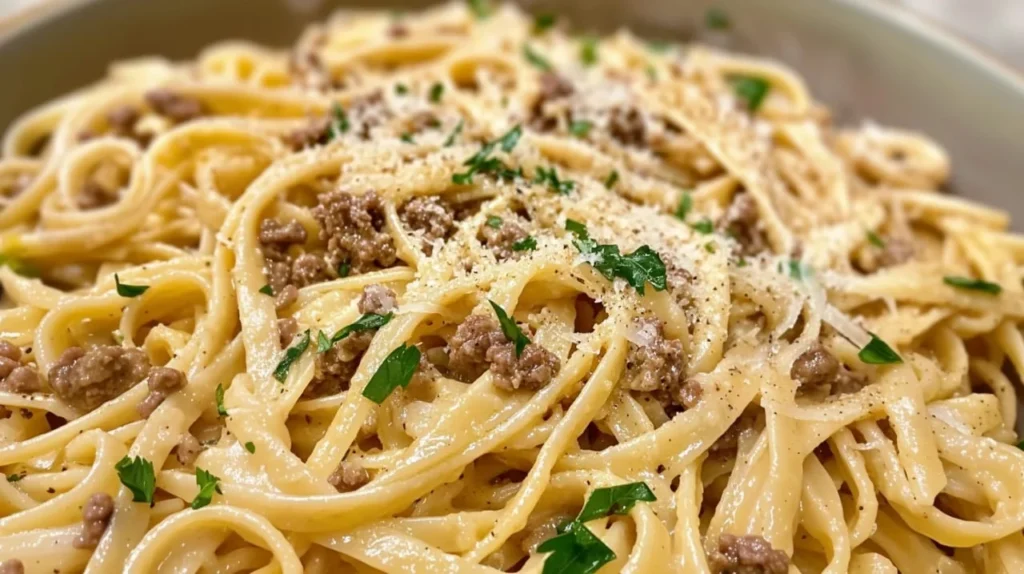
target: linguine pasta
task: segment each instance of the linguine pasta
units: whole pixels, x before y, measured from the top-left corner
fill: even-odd
[[[1009,233],[1006,213],[941,193],[950,165],[941,147],[919,134],[871,125],[838,129],[795,74],[778,63],[696,47],[650,45],[624,31],[602,38],[574,35],[562,21],[477,2],[441,6],[418,15],[346,12],[310,29],[289,52],[234,41],[213,46],[183,65],[152,58],[115,64],[106,79],[23,115],[6,133],[0,165],[1,338],[0,423],[0,572],[120,572],[1023,572],[1024,455],[1016,445],[1016,380],[1024,364],[1023,240]]]

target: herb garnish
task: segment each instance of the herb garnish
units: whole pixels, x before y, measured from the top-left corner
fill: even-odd
[[[328,134],[328,141],[336,140],[349,130],[350,125],[345,111],[339,103],[336,102],[332,104],[331,113],[331,117]]]
[[[14,256],[10,255],[0,254],[0,267],[5,266],[11,269],[14,273],[27,277],[39,277],[39,270]]]
[[[196,482],[200,489],[196,496],[191,503],[191,509],[198,509],[208,505],[212,501],[213,493],[223,494],[219,486],[220,478],[207,471],[197,467],[196,470]]]
[[[253,442],[249,441],[245,443],[244,442],[244,447],[250,454],[254,454],[256,449],[255,445]]]
[[[535,183],[547,183],[551,190],[561,195],[567,195],[573,191],[575,187],[575,183],[570,180],[560,180],[557,174],[556,168],[552,167],[550,168],[538,167],[534,180]]]
[[[569,128],[570,133],[575,136],[581,138],[585,138],[588,134],[592,127],[592,123],[590,121],[582,120],[577,120],[570,123]]]
[[[523,56],[530,64],[543,71],[550,71],[552,67],[549,61],[540,54],[532,49],[532,47],[528,44],[523,44]]]
[[[556,16],[549,13],[545,13],[536,15],[534,22],[534,34],[540,34],[554,26],[556,22]]]
[[[886,245],[885,244],[884,240],[880,239],[882,238],[872,231],[866,231],[866,236],[869,243],[877,248],[884,249]]]
[[[218,384],[215,392],[217,411],[219,416],[228,416],[224,403],[224,394],[225,390],[222,384]]]
[[[858,356],[863,363],[870,364],[874,364],[878,365],[885,364],[897,364],[903,362],[902,358],[887,344],[871,332],[871,340],[859,351]]]
[[[531,251],[536,249],[537,244],[536,239],[532,236],[527,236],[521,240],[514,242],[511,247],[513,251]]]
[[[461,118],[453,130],[446,139],[444,143],[444,147],[449,147],[454,144],[455,139],[462,133],[464,122]]]
[[[523,350],[530,342],[529,338],[525,335],[512,318],[507,314],[503,308],[492,301],[488,300],[496,314],[503,333],[508,340],[514,344],[517,357],[521,356]]]
[[[322,353],[326,352],[337,343],[349,336],[350,334],[378,329],[388,323],[394,316],[393,311],[383,315],[371,313],[364,314],[354,322],[346,326],[339,330],[332,336],[328,339],[321,330],[318,336],[318,345],[317,352]]]
[[[689,192],[683,190],[674,214],[677,219],[684,221],[692,208],[692,197]]]
[[[363,390],[362,395],[377,404],[381,404],[397,387],[406,387],[409,383],[419,364],[421,353],[417,347],[403,344],[390,353],[381,364]]]
[[[491,228],[495,229],[499,229],[503,222],[502,218],[494,215],[489,215],[486,219],[486,225]]]
[[[627,484],[594,490],[576,520],[581,523],[612,514],[621,515],[627,514],[639,501],[650,502],[656,501],[656,497],[649,487],[643,482],[636,482]]]
[[[605,188],[611,189],[617,182],[619,178],[619,174],[618,174],[617,170],[612,170],[609,174],[604,181]]]
[[[412,144],[413,143],[414,143],[413,135],[407,132],[400,135],[400,137],[401,141]]]
[[[10,474],[6,476],[6,478],[8,482],[12,483],[20,481],[23,477],[23,475],[17,474]]]
[[[759,109],[770,90],[771,86],[767,81],[759,77],[747,76],[733,76],[730,79],[735,95],[742,101],[750,112],[755,112]]]
[[[691,225],[694,230],[702,234],[708,234],[712,233],[714,228],[713,224],[709,219],[705,218]]]
[[[152,462],[138,455],[133,459],[125,455],[115,466],[120,482],[133,493],[133,502],[143,502],[152,503],[155,490],[155,474]]]
[[[408,93],[408,89],[406,85],[402,83],[397,83],[394,89],[395,93],[399,95],[404,95]]]
[[[274,378],[280,382],[284,382],[293,363],[305,352],[309,345],[310,341],[310,330],[306,328],[298,343],[290,347],[286,350],[285,355],[276,367],[273,374]]]
[[[444,91],[444,86],[441,82],[437,82],[432,85],[430,89],[429,96],[429,100],[434,103],[440,102]]]
[[[259,289],[259,293],[270,296],[274,296],[273,290],[270,284],[266,284]]]
[[[728,16],[723,10],[717,8],[709,8],[705,14],[705,26],[710,29],[717,30],[723,30],[727,29],[732,25]]]
[[[622,278],[642,296],[645,292],[645,284],[649,283],[658,291],[666,290],[667,285],[666,268],[658,253],[645,244],[629,254],[621,254],[617,245],[611,244],[598,244],[595,240],[591,239],[585,226],[577,221],[567,219],[565,227],[577,237],[572,241],[581,254],[587,255],[592,264],[605,278],[612,280],[616,277]]]
[[[125,284],[120,282],[118,274],[115,273],[115,282],[117,294],[122,297],[136,297],[142,294],[149,289],[150,286]]]
[[[341,262],[340,261],[337,271],[339,278],[344,278],[348,276],[350,272],[351,266],[349,261],[346,260]]]
[[[506,153],[510,152],[518,142],[522,134],[521,126],[517,124],[498,139],[484,144],[476,154],[463,163],[470,168],[466,172],[453,174],[452,179],[453,183],[464,185],[471,183],[473,175],[477,173],[491,173],[505,179],[512,179],[522,174],[520,170],[513,170],[496,158],[490,157],[490,155],[498,145]]]
[[[580,58],[582,63],[586,66],[590,66],[596,63],[598,59],[597,50],[597,40],[592,37],[588,37],[581,40],[580,49]]]
[[[993,295],[999,295],[1003,288],[998,284],[968,277],[954,276],[945,276],[942,281],[947,285],[962,289],[979,291]]]
[[[469,7],[476,17],[478,19],[486,19],[491,13],[491,8],[489,0],[468,0]]]

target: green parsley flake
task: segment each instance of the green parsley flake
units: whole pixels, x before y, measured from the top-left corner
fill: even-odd
[[[585,138],[588,134],[592,127],[592,123],[585,120],[578,120],[570,123],[569,128],[570,133],[575,136],[581,138]]]
[[[254,454],[256,449],[255,445],[253,442],[249,441],[249,442],[244,443],[244,447],[250,454]]]
[[[328,140],[333,141],[340,138],[345,133],[349,130],[350,125],[345,111],[339,103],[336,102],[332,104],[331,112],[331,116],[328,133]]]
[[[610,515],[625,515],[634,507],[637,502],[651,502],[656,501],[656,497],[651,489],[643,482],[632,483],[605,488],[600,488],[593,491],[576,520],[581,523]]]
[[[453,183],[464,185],[470,184],[474,175],[478,173],[487,174],[494,174],[503,179],[513,179],[522,175],[521,169],[513,170],[496,158],[490,156],[498,145],[506,153],[510,152],[518,142],[522,134],[522,129],[520,125],[516,125],[498,139],[484,144],[476,154],[462,164],[469,168],[466,172],[453,174],[452,179]]]
[[[429,96],[429,100],[434,103],[440,102],[444,92],[444,85],[439,82],[433,84],[430,89]]]
[[[494,215],[489,215],[486,219],[486,225],[491,228],[495,229],[499,229],[503,222],[502,218]]]
[[[609,174],[604,181],[604,184],[606,188],[610,189],[616,184],[619,179],[619,175],[617,170],[612,170]]]
[[[902,358],[887,344],[872,333],[870,342],[859,351],[858,356],[863,363],[876,365],[904,363]]]
[[[681,195],[674,214],[676,218],[685,222],[687,216],[692,208],[692,197],[690,193],[684,190]]]
[[[500,324],[503,333],[510,342],[514,343],[517,357],[521,356],[523,349],[531,342],[514,321],[505,311],[502,307],[489,300],[490,305],[494,309]]]
[[[455,140],[461,133],[464,126],[464,122],[461,118],[453,130],[446,139],[443,145],[445,147],[449,147],[454,144]]]
[[[23,477],[23,475],[19,474],[10,474],[6,476],[8,483],[12,483],[20,481]]]
[[[155,490],[155,474],[152,462],[138,455],[133,459],[126,455],[115,466],[120,482],[133,493],[133,502],[141,502],[152,503]]]
[[[212,500],[214,492],[218,494],[223,494],[219,486],[220,478],[207,471],[197,467],[196,470],[196,482],[200,489],[196,496],[191,503],[191,509],[198,509],[209,505]]]
[[[482,20],[490,16],[492,12],[492,8],[488,0],[468,0],[469,7],[476,18]]]
[[[511,247],[513,251],[531,251],[536,249],[537,244],[536,239],[532,236],[528,236],[523,239],[515,242],[514,242]]]
[[[534,182],[537,183],[547,183],[551,190],[561,195],[569,195],[575,188],[575,183],[570,180],[560,180],[554,167],[550,168],[538,167]]]
[[[148,287],[150,286],[125,284],[120,282],[118,274],[115,273],[115,280],[116,290],[119,296],[131,298],[141,295],[150,288]]]
[[[403,344],[390,353],[381,364],[363,390],[362,395],[377,404],[381,404],[398,387],[406,387],[409,383],[419,364],[421,353],[417,347]]]
[[[705,25],[708,29],[717,30],[724,30],[730,28],[731,24],[729,17],[724,11],[718,8],[709,8],[705,14]]]
[[[339,330],[329,339],[321,331],[318,336],[318,345],[317,352],[322,353],[326,352],[337,343],[354,333],[375,330],[387,324],[394,316],[393,311],[383,315],[370,313],[363,315],[353,323],[346,326]]]
[[[983,280],[966,277],[956,276],[945,276],[943,282],[947,285],[961,289],[978,291],[992,295],[1000,295],[1002,288],[999,284],[988,282]]]
[[[523,57],[533,66],[543,71],[550,71],[552,67],[549,61],[540,54],[532,49],[532,47],[528,44],[523,44]]]
[[[597,43],[597,39],[592,37],[588,37],[581,40],[580,47],[580,61],[586,66],[591,66],[597,63],[598,59]]]
[[[871,230],[866,231],[866,236],[869,243],[877,248],[884,249],[886,245],[883,239]]]
[[[413,143],[414,143],[413,135],[410,133],[406,132],[406,133],[401,134],[400,138],[403,142],[412,144]]]
[[[40,274],[38,269],[14,256],[10,255],[0,254],[0,267],[6,266],[12,270],[16,274],[27,277],[39,277]]]
[[[273,374],[274,378],[280,382],[284,382],[293,363],[305,352],[309,345],[310,341],[310,329],[305,330],[298,343],[290,347],[286,350],[285,355],[276,367]]]
[[[534,22],[534,34],[540,34],[553,27],[556,22],[556,16],[549,13],[545,13],[536,15]]]
[[[217,411],[219,416],[228,416],[224,403],[224,394],[225,390],[222,384],[218,384],[216,388],[215,395],[216,399]]]
[[[351,267],[350,262],[346,260],[339,263],[337,271],[339,278],[344,278],[348,276],[350,272]]]
[[[271,285],[267,284],[266,284],[259,289],[259,293],[270,296],[274,295]]]
[[[762,105],[771,88],[771,84],[764,79],[750,76],[733,76],[730,79],[735,95],[742,101],[750,112],[756,112]]]
[[[567,218],[566,229],[577,235],[573,242],[582,255],[586,255],[593,265],[605,278],[612,280],[616,277],[622,278],[640,294],[644,296],[646,283],[650,283],[658,292],[667,289],[666,268],[658,253],[645,244],[629,254],[621,254],[617,245],[601,244],[590,238],[585,225]]]
[[[714,228],[713,224],[710,219],[706,218],[691,225],[694,230],[702,234],[709,234],[713,232]]]
[[[408,93],[408,88],[405,84],[401,83],[397,83],[394,89],[395,93],[399,95],[404,95]]]

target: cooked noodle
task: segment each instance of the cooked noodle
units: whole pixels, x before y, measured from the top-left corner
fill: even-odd
[[[1024,366],[1023,239],[1009,233],[1006,213],[940,193],[950,168],[944,150],[920,134],[880,127],[836,128],[796,75],[778,63],[696,47],[649,45],[624,30],[598,41],[503,6],[484,16],[454,3],[415,15],[343,13],[309,30],[289,53],[237,42],[215,45],[185,65],[152,58],[116,64],[105,80],[27,113],[6,133],[0,167],[3,310],[0,445],[0,560],[19,560],[29,572],[542,572],[573,550],[610,551],[601,572],[1024,572],[1024,455],[1016,445],[1016,376]],[[572,522],[596,490],[628,483],[654,496]],[[142,503],[133,488],[145,490],[146,460],[154,467],[155,495]],[[331,335],[357,321],[377,322],[342,339]],[[98,492],[112,496],[114,513],[104,512]],[[570,557],[567,572],[592,572]]]

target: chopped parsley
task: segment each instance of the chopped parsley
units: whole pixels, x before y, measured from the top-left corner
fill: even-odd
[[[731,22],[727,14],[722,9],[713,7],[705,12],[705,25],[708,29],[719,30],[724,30],[730,28]]]
[[[647,44],[648,49],[654,52],[659,53],[663,53],[669,51],[673,47],[672,43],[664,41],[648,41]]]
[[[27,277],[39,277],[39,270],[14,256],[10,255],[0,254],[0,267],[5,266],[11,269],[15,273]]]
[[[267,284],[266,284],[259,289],[259,293],[270,296],[274,295],[271,285]]]
[[[617,170],[612,170],[609,174],[604,181],[605,188],[611,189],[617,182],[619,178],[619,174],[618,174]]]
[[[983,280],[957,276],[947,276],[943,278],[943,282],[947,285],[961,289],[978,291],[993,295],[999,295],[1003,289],[999,284],[988,282]]]
[[[405,84],[401,83],[397,83],[394,89],[395,93],[399,95],[404,95],[408,93],[408,88]]]
[[[491,228],[496,229],[500,228],[503,222],[502,218],[494,215],[489,215],[486,219],[486,225]]]
[[[492,8],[488,0],[468,0],[469,8],[477,19],[484,19],[491,15]]]
[[[877,248],[884,249],[886,245],[883,239],[871,230],[866,231],[866,236],[869,243]]]
[[[327,352],[335,344],[341,341],[353,333],[375,330],[387,324],[394,316],[393,311],[383,315],[371,313],[364,314],[354,322],[346,326],[339,330],[332,336],[328,339],[321,330],[318,336],[318,345],[317,352],[322,353]]]
[[[678,204],[674,213],[675,217],[685,222],[687,216],[692,208],[692,197],[690,193],[686,191],[683,191],[680,197]]]
[[[6,478],[9,483],[12,483],[20,481],[23,477],[23,475],[19,474],[10,474],[6,476]]]
[[[434,103],[440,102],[444,92],[444,86],[441,82],[437,82],[432,85],[429,92],[429,100]]]
[[[198,509],[206,506],[211,503],[214,492],[223,494],[219,486],[220,478],[207,471],[197,467],[196,470],[196,482],[200,489],[196,496],[191,503],[191,509]]]
[[[397,387],[406,387],[409,383],[419,364],[421,353],[417,347],[410,345],[403,344],[390,353],[381,364],[363,390],[362,395],[377,404],[381,404]]]
[[[533,50],[529,44],[523,44],[523,57],[533,66],[543,71],[550,71],[552,67],[549,61],[539,53]]]
[[[530,342],[529,338],[523,333],[514,320],[507,314],[503,308],[492,301],[488,300],[496,314],[503,333],[508,340],[514,344],[517,357],[521,356],[523,350]]]
[[[650,283],[658,292],[667,288],[666,268],[658,253],[645,244],[629,254],[621,254],[617,244],[600,244],[590,238],[585,225],[567,218],[566,228],[576,236],[573,242],[581,254],[589,256],[588,260],[592,260],[592,264],[605,278],[612,280],[616,277],[622,278],[640,294],[644,296],[646,283]]]
[[[870,342],[859,351],[858,356],[863,363],[870,364],[880,365],[885,364],[897,364],[903,362],[902,358],[887,344],[872,333]]]
[[[704,245],[704,249],[708,252],[713,254],[716,250],[714,243],[708,242],[710,243],[708,243]]]
[[[345,110],[338,102],[332,104],[328,135],[328,141],[332,141],[338,139],[349,130],[350,125]]]
[[[557,174],[556,168],[552,167],[550,168],[538,167],[534,182],[537,183],[547,183],[551,190],[561,195],[567,195],[573,191],[575,187],[575,183],[570,180],[560,180]]]
[[[115,466],[120,482],[133,493],[133,502],[143,502],[152,503],[155,490],[155,474],[152,462],[138,455],[133,459],[126,455]]]
[[[217,412],[219,416],[228,416],[224,403],[224,394],[225,390],[222,384],[218,384],[216,388],[215,394],[216,400]]]
[[[713,224],[710,219],[705,218],[691,225],[694,230],[702,234],[708,234],[712,233],[714,228]]]
[[[122,297],[127,297],[132,298],[141,295],[150,288],[148,287],[150,286],[125,284],[120,282],[118,274],[115,273],[115,282],[117,294]]]
[[[413,135],[407,132],[400,135],[400,137],[401,141],[412,144],[413,143],[414,143]]]
[[[290,347],[286,350],[285,355],[276,367],[273,374],[274,378],[280,382],[284,382],[293,363],[305,352],[309,345],[310,341],[310,329],[305,330],[298,343]]]
[[[597,489],[592,493],[578,516],[573,520],[558,527],[558,535],[544,542],[537,547],[539,553],[551,553],[545,560],[543,570],[544,574],[591,574],[616,557],[613,551],[584,526],[585,522],[613,514],[625,514],[639,501],[651,502],[657,499],[646,483],[638,482],[613,487]]]
[[[534,20],[534,33],[539,34],[544,32],[554,26],[556,22],[556,16],[550,13],[543,13],[536,16]]]
[[[491,156],[495,148],[500,146],[501,150],[507,153],[511,151],[518,142],[522,134],[522,127],[517,124],[498,139],[484,144],[476,154],[462,164],[469,168],[466,172],[453,174],[452,179],[453,183],[464,185],[471,183],[474,175],[478,173],[487,174],[494,174],[503,179],[513,179],[521,174],[521,170],[513,170],[498,159]]]
[[[351,266],[349,261],[346,260],[341,262],[340,261],[337,271],[339,278],[344,278],[348,276],[350,272]]]
[[[244,447],[250,454],[254,454],[256,449],[255,445],[253,442],[249,441],[245,443],[244,442]]]
[[[803,265],[799,260],[789,259],[785,264],[781,263],[779,265],[779,271],[781,272],[788,271],[788,275],[793,279],[799,281],[804,279],[804,277],[810,274],[810,270]]]
[[[651,82],[657,82],[658,76],[657,70],[653,64],[648,64],[645,69],[646,74]]]
[[[730,79],[736,97],[742,101],[750,112],[756,112],[761,106],[771,88],[769,82],[762,78],[750,76],[733,76]]]
[[[597,45],[597,40],[592,37],[587,37],[582,39],[580,45],[580,61],[586,66],[590,66],[596,64],[598,60]]]
[[[454,144],[455,140],[461,133],[464,126],[464,122],[461,118],[453,130],[446,139],[444,143],[444,147],[449,147]]]
[[[585,120],[577,120],[570,123],[569,128],[570,133],[575,136],[581,138],[585,138],[588,134],[592,127],[592,123]]]
[[[514,242],[511,247],[513,251],[531,251],[536,249],[537,244],[536,239],[532,236],[527,236],[521,240]]]

